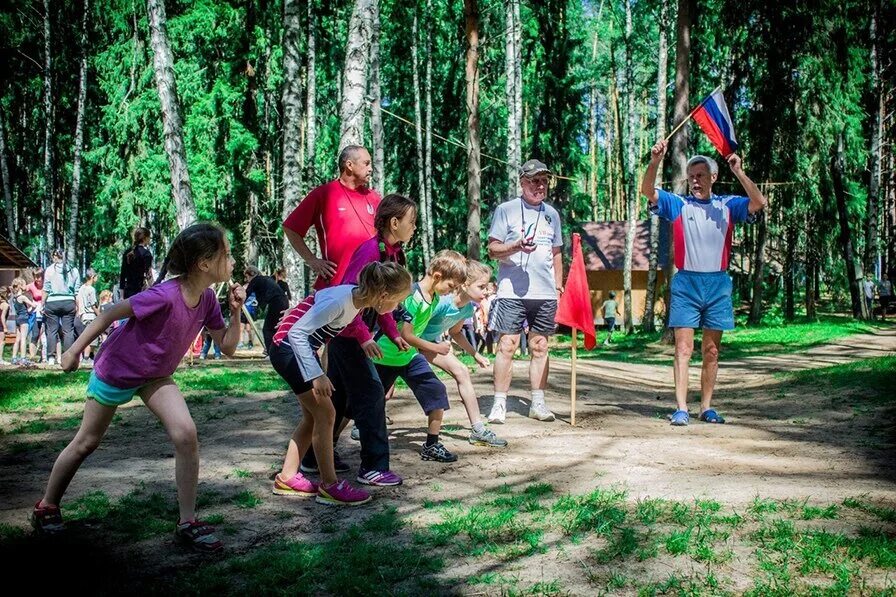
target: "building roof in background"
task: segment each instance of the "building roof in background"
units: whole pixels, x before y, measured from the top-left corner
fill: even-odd
[[[584,224],[582,238],[585,249],[584,254],[587,271],[612,271],[624,269],[625,242],[628,222],[624,221],[614,222],[592,222]],[[647,271],[649,264],[651,220],[637,221],[633,253],[632,271]],[[659,266],[665,263],[669,253],[669,242],[668,227],[660,225],[659,253]]]
[[[36,267],[38,266],[19,249],[3,236],[0,236],[0,269],[22,269],[30,267]]]

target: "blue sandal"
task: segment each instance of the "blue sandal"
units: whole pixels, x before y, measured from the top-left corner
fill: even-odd
[[[725,419],[721,416],[713,409],[708,409],[702,413],[699,418],[703,422],[715,424],[725,424]]]
[[[687,426],[689,423],[689,415],[687,411],[683,410],[677,410],[671,415],[670,420],[670,424],[673,426]]]

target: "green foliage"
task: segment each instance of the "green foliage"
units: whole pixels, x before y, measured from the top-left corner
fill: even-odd
[[[818,269],[825,307],[841,308],[847,295],[829,172],[832,147],[841,132],[845,140],[848,217],[857,250],[863,253],[873,94],[870,66],[870,3],[853,0],[818,3],[700,0],[695,3],[690,62],[691,106],[719,84],[723,84],[749,175],[758,182],[770,182],[768,267],[762,295],[770,322],[791,321],[799,311],[810,268]],[[624,186],[635,187],[660,120],[671,124],[671,100],[665,114],[657,114],[659,92],[673,99],[676,3],[665,0],[638,0],[632,3],[633,35],[626,40],[624,3],[589,0],[521,2],[522,156],[543,158],[560,175],[550,197],[562,213],[565,236],[591,219],[620,219]],[[238,268],[252,260],[266,270],[281,264],[283,83],[282,5],[261,1],[191,0],[167,5],[167,27],[184,124],[184,141],[198,217],[217,220],[230,230]],[[91,2],[87,36],[88,84],[78,237],[78,259],[100,271],[100,289],[114,285],[120,254],[134,225],[148,225],[154,232],[153,254],[162,258],[176,230],[145,6],[120,0]],[[58,238],[69,214],[78,79],[80,3],[54,3],[48,16],[53,30],[53,167],[43,171],[43,48],[41,14],[23,0],[15,0],[0,16],[0,32],[9,50],[0,98],[20,244],[39,261],[46,260],[40,234],[50,224],[39,217],[46,178],[59,221],[54,232]],[[466,134],[463,11],[462,0],[398,1],[381,1],[380,55],[383,107],[403,118],[414,119],[411,46],[417,43],[421,74],[432,63],[432,132],[463,144]],[[332,177],[339,139],[339,100],[350,2],[310,0],[311,22],[302,7],[301,77],[307,74],[307,31],[314,33],[316,53],[316,150],[304,156],[302,188],[306,190]],[[505,59],[506,21],[504,1],[482,0],[479,4],[482,165],[482,240],[486,239],[491,209],[511,194],[505,160],[508,133]],[[466,151],[436,137],[433,142],[433,209],[436,249],[466,247]],[[414,127],[385,113],[385,189],[420,197]],[[735,257],[738,298],[751,299],[750,270],[757,235],[753,227],[739,227],[735,234]],[[661,34],[669,42],[668,88],[657,91],[657,52]],[[631,96],[635,164],[618,165],[618,145],[626,141]],[[740,193],[742,187],[723,164],[716,190]],[[692,126],[688,151],[715,154],[703,135]],[[423,263],[418,240],[408,246],[409,263],[418,273]],[[893,47],[896,29],[882,22],[880,47]],[[662,32],[658,17],[664,3],[670,12],[667,28]],[[414,14],[419,18],[419,39],[409,39]],[[631,56],[631,82],[627,79],[625,55]],[[613,105],[617,95],[621,122],[616,123]]]
[[[83,370],[68,375],[55,370],[8,370],[0,378],[0,412],[17,412],[28,411],[51,412],[68,403],[78,403],[84,401],[89,371]],[[222,395],[243,396],[251,393],[288,390],[279,377],[260,373],[269,373],[270,369],[262,365],[239,367],[224,365],[209,365],[192,369],[182,368],[174,374],[174,378],[189,401],[206,402]],[[47,429],[69,428],[73,423],[67,419],[59,423],[46,421]]]
[[[246,490],[234,496],[232,501],[238,508],[245,509],[251,509],[256,507],[262,503],[262,499],[250,490]]]
[[[839,317],[824,317],[817,321],[801,321],[788,324],[749,326],[740,320],[736,329],[725,333],[722,349],[722,359],[738,359],[746,357],[780,354],[787,354],[825,344],[856,334],[873,332],[881,325],[868,322],[858,322]],[[578,350],[577,358],[595,358],[618,361],[654,363],[667,363],[671,357],[671,347],[660,344],[661,333],[639,333],[624,335],[616,333],[610,347],[600,346],[591,351]],[[570,358],[570,336],[559,333],[555,338],[556,347],[550,349],[551,355],[566,358]],[[692,357],[697,362],[701,357],[698,350]],[[699,331],[694,343],[699,345],[700,337]],[[602,339],[603,335],[599,330],[597,338]]]
[[[139,488],[114,502],[103,491],[95,491],[87,493],[78,498],[66,503],[63,508],[63,514],[68,521],[103,521],[110,531],[121,534],[131,540],[139,540],[171,532],[178,517],[177,505],[172,498],[165,497],[158,493],[147,493],[145,489]],[[207,497],[200,496],[199,502],[207,501]]]
[[[192,593],[225,593],[269,587],[279,594],[372,594],[380,592],[384,586],[390,587],[393,594],[431,594],[436,585],[433,576],[444,569],[444,558],[385,539],[373,529],[358,525],[326,541],[303,542],[286,540],[259,548],[246,555],[241,555],[201,567],[196,571],[183,574],[180,579],[180,590]]]
[[[850,363],[797,372],[790,375],[790,379],[797,384],[807,384],[824,387],[828,391],[839,391],[840,400],[847,398],[851,400],[857,399],[874,404],[893,401],[893,372],[896,368],[896,356],[885,356],[869,359],[863,359]]]

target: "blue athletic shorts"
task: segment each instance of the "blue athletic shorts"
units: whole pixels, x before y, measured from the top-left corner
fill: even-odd
[[[669,327],[676,328],[708,329],[721,331],[734,329],[734,317],[732,301],[732,281],[727,272],[694,272],[681,270],[675,274],[671,282],[671,297]]]
[[[450,408],[445,385],[438,379],[424,356],[418,353],[412,359],[406,366],[389,366],[375,363],[376,370],[384,388],[389,389],[399,377],[403,379],[411,390],[426,415],[437,409],[447,410]]]
[[[112,386],[101,380],[92,371],[88,382],[87,393],[88,398],[91,398],[100,404],[110,407],[117,407],[128,403],[140,389],[142,386],[124,389]]]

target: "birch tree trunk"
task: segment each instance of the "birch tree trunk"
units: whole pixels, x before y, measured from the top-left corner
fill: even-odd
[[[868,319],[869,315],[866,309],[862,287],[861,273],[856,266],[856,257],[849,222],[843,178],[843,173],[845,161],[843,132],[840,132],[830,160],[830,171],[833,190],[837,207],[840,232],[839,239],[850,293],[853,316],[857,319]]]
[[[608,99],[608,112],[605,122],[604,133],[605,131],[606,145],[605,170],[606,190],[602,216],[604,221],[613,221],[613,199],[615,191],[614,157],[615,129],[614,125],[615,121],[615,112],[612,108],[614,99],[612,84]],[[609,112],[613,112],[613,117],[610,116]]]
[[[885,109],[885,99],[881,83],[880,68],[880,37],[877,32],[880,6],[879,2],[875,2],[873,8],[869,34],[872,42],[871,57],[871,86],[874,103],[871,136],[871,146],[869,158],[869,166],[870,174],[867,201],[865,232],[864,271],[873,273],[879,254],[878,240],[879,235],[880,191],[882,174],[881,169],[881,142]]]
[[[259,233],[263,233],[265,227],[260,221],[260,205],[258,185],[249,178],[260,162],[259,152],[261,144],[247,154],[245,162],[238,168],[234,168],[234,174],[238,182],[238,189],[240,204],[244,192],[246,208],[242,225],[242,263],[263,266],[259,258]],[[256,30],[259,15],[254,3],[246,4],[244,32],[242,39],[242,49],[245,65],[241,72],[246,78],[246,85],[243,97],[240,119],[244,127],[255,139],[262,140],[262,132],[259,126],[258,109],[259,86],[258,81],[262,58],[253,54],[253,45],[251,37]]]
[[[425,113],[424,148],[424,171],[425,193],[425,206],[427,214],[427,225],[425,231],[428,238],[428,243],[431,252],[430,259],[435,250],[434,233],[433,198],[432,193],[433,176],[432,157],[432,64],[433,44],[432,9],[431,0],[426,0],[426,12],[427,16],[425,29],[426,49],[426,58],[424,82]]]
[[[886,154],[887,162],[887,182],[884,197],[885,206],[884,211],[884,220],[886,224],[886,233],[887,237],[886,248],[886,254],[887,258],[885,271],[892,272],[896,267],[896,156],[893,151],[893,147],[896,147],[896,127],[892,123],[889,127],[888,145],[889,149]],[[892,121],[893,112],[887,115]],[[890,276],[892,282],[893,276]]]
[[[262,92],[263,102],[263,131],[260,141],[265,174],[265,200],[268,205],[280,206],[279,183],[275,169],[275,157],[278,153],[275,148],[274,144],[280,130],[279,121],[279,110],[275,109],[274,90],[271,84],[273,44],[269,42],[264,49],[263,58],[263,69],[259,69],[263,74]],[[266,231],[265,252],[273,268],[282,267],[282,245],[277,236],[277,227]],[[274,39],[274,25],[276,10],[268,8],[263,16],[264,30],[264,36],[270,40]]]
[[[80,181],[81,177],[81,155],[83,144],[83,126],[86,97],[87,59],[87,33],[89,9],[89,0],[84,0],[84,9],[80,45],[82,54],[80,63],[78,103],[73,155],[73,169],[68,232],[66,238],[66,250],[67,260],[72,263],[76,262],[76,249],[78,222]]]
[[[384,132],[382,120],[381,102],[380,35],[381,30],[378,3],[374,2],[372,9],[370,67],[370,76],[369,83],[370,89],[371,111],[370,117],[371,123],[373,157],[373,187],[380,196],[384,195],[385,172],[384,149]]]
[[[363,145],[363,139],[365,104],[364,100],[369,63],[372,14],[377,0],[355,0],[354,8],[350,19],[342,81],[342,96],[340,106],[340,150],[348,145]]]
[[[468,206],[467,229],[467,257],[477,260],[481,258],[480,227],[481,229],[480,210],[481,176],[480,159],[479,106],[479,73],[478,69],[479,51],[479,16],[477,0],[464,0],[465,31],[467,44],[465,74],[466,86],[467,136],[466,142],[467,158],[467,198]]]
[[[420,211],[421,225],[423,232],[420,236],[422,243],[424,262],[428,268],[431,257],[430,237],[427,231],[431,225],[430,215],[426,201],[423,138],[422,125],[423,121],[421,107],[419,67],[419,54],[418,49],[419,43],[418,16],[415,8],[412,27],[412,74],[414,97],[415,120],[416,124],[415,131],[415,143],[417,159],[418,188],[419,200],[422,208]]]
[[[300,45],[301,35],[301,2],[297,0],[283,0],[283,84],[281,93],[282,133],[281,165],[282,205],[281,217],[284,221],[298,205],[303,195],[302,176],[302,164],[300,160],[301,124],[303,111],[302,98]],[[283,241],[283,265],[286,271],[286,280],[291,289],[297,294],[301,294],[306,285],[305,268],[301,259],[284,234]],[[305,169],[309,162],[313,163],[313,153],[306,139],[306,150]],[[313,73],[308,72],[309,94]],[[311,9],[309,1],[308,8],[310,18]],[[309,30],[313,27],[309,21]]]
[[[193,201],[183,136],[183,119],[179,101],[173,67],[173,60],[167,36],[164,0],[147,0],[151,41],[153,52],[155,76],[161,105],[165,148],[169,163],[173,197],[176,209],[176,218],[180,231],[196,221],[196,213]]]
[[[657,92],[657,126],[656,139],[664,139],[666,135],[666,109],[667,105],[666,96],[668,60],[667,30],[669,25],[668,8],[668,0],[662,0],[661,4],[659,30]],[[651,333],[655,331],[655,320],[654,307],[656,295],[656,291],[659,245],[661,226],[665,225],[657,215],[650,215],[650,249],[645,301],[645,310],[642,322],[642,326],[645,331]],[[660,186],[662,181],[662,167],[657,170],[656,186]]]
[[[588,104],[589,108],[589,160],[590,164],[589,177],[589,190],[591,205],[591,217],[592,221],[598,221],[598,198],[597,187],[598,183],[597,162],[597,129],[598,125],[597,118],[597,82],[596,77],[592,76],[590,83],[589,98]],[[596,31],[592,38],[592,65],[596,64],[598,42]]]
[[[44,91],[43,98],[43,104],[45,121],[44,134],[44,160],[43,217],[45,253],[53,250],[56,244],[55,177],[53,158],[54,117],[52,87],[52,70],[50,6],[49,0],[44,0],[44,48],[45,56],[43,84]]]
[[[805,223],[807,234],[806,269],[805,286],[805,302],[806,316],[808,320],[813,321],[817,318],[816,307],[816,297],[815,293],[816,279],[818,275],[818,257],[820,252],[818,247],[816,227],[813,217],[807,216]]]
[[[615,56],[615,45],[611,38],[610,49],[611,81],[610,85],[614,125],[613,130],[614,147],[613,166],[616,176],[614,180],[614,194],[611,208],[612,219],[617,221],[622,219],[620,203],[625,191],[625,176],[623,146],[622,123],[620,108],[618,77]]]
[[[761,323],[762,313],[762,296],[763,276],[765,257],[765,251],[767,239],[767,215],[764,210],[757,215],[757,219],[754,227],[756,232],[755,248],[753,258],[753,268],[752,295],[751,306],[748,320],[751,325],[757,325]]]
[[[512,0],[514,24],[513,34],[514,38],[514,75],[515,79],[514,90],[514,108],[516,121],[515,128],[517,132],[516,153],[514,157],[518,166],[522,163],[523,142],[528,138],[528,130],[525,124],[522,95],[523,86],[521,61],[521,31],[520,0]],[[515,182],[517,195],[521,194],[521,189],[518,174]]]
[[[304,171],[304,183],[309,191],[315,185],[316,167],[316,75],[316,20],[312,2],[308,0],[307,5],[306,69],[306,76],[307,82],[305,104],[305,134],[306,144],[305,160],[303,165]],[[379,13],[377,8],[377,18]]]
[[[627,99],[627,110],[626,145],[627,154],[624,167],[626,171],[625,197],[627,225],[624,258],[623,284],[624,298],[624,324],[626,333],[630,334],[634,332],[632,294],[632,271],[634,240],[636,232],[638,211],[638,201],[635,188],[635,144],[636,124],[634,78],[633,63],[633,29],[631,4],[633,0],[624,0],[625,8],[625,75]]]
[[[7,162],[6,151],[5,131],[2,113],[0,110],[0,176],[2,180],[7,231],[7,237],[14,245],[16,242],[16,232],[15,228],[16,222],[12,197],[10,175]]]
[[[517,30],[519,29],[519,0],[507,0],[505,5],[506,19],[505,46],[505,98],[507,105],[507,162],[508,196],[515,196],[520,193],[519,180],[519,169],[521,162],[521,155],[520,116],[518,112],[517,93],[518,82],[517,78],[519,53],[516,45],[518,40]]]

